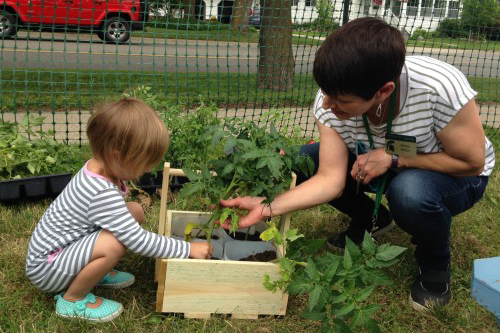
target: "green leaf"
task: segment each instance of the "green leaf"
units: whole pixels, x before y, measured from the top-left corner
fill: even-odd
[[[344,316],[348,314],[354,309],[355,305],[355,304],[351,302],[341,307],[341,308],[334,312],[336,316]]]
[[[358,246],[348,237],[345,238],[346,243],[346,247],[345,245],[346,250],[348,250],[351,257],[354,261],[355,261],[361,257],[361,252]]]
[[[375,287],[374,285],[367,287],[359,291],[354,297],[357,302],[362,302],[366,300],[372,293]]]
[[[331,262],[331,263],[326,270],[324,274],[324,278],[329,282],[331,282],[336,273],[341,261],[340,259],[336,258],[337,259]]]
[[[271,122],[270,125],[270,133],[271,137],[275,138],[279,138],[279,134],[275,127],[274,123]]]
[[[351,268],[353,264],[352,259],[350,255],[349,250],[346,248],[344,252],[343,262],[343,266],[345,270],[346,268],[347,270]]]
[[[365,231],[364,238],[362,243],[362,247],[363,251],[367,253],[372,255],[375,254],[376,248],[377,250],[377,245],[371,236],[367,231]]]
[[[252,159],[259,158],[267,155],[266,151],[258,149],[256,149],[243,154],[242,157],[244,159]]]
[[[31,162],[30,161],[27,165],[28,170],[32,173],[30,174],[34,174],[36,172],[36,168],[34,164]]]
[[[335,296],[331,298],[331,302],[332,304],[336,304],[344,302],[347,299],[348,295],[347,293],[343,293],[336,296]]]
[[[309,258],[307,262],[307,266],[305,270],[308,277],[314,281],[319,281],[320,277],[317,267],[312,258]]]
[[[228,155],[232,154],[237,143],[237,141],[234,137],[230,136],[226,141],[224,145],[224,151],[226,155]]]
[[[325,319],[326,317],[326,313],[322,312],[315,312],[309,311],[305,311],[300,315],[305,319],[316,321],[321,321]]]
[[[303,277],[299,276],[296,276],[290,283],[287,287],[287,291],[291,294],[303,294],[308,293],[313,289],[313,285],[311,284],[309,280],[307,280]]]
[[[231,174],[231,173],[234,169],[234,164],[233,164],[229,163],[231,164],[226,164],[223,170],[221,175],[224,176]]]
[[[264,241],[269,241],[275,238],[276,234],[278,234],[280,233],[278,229],[276,227],[273,222],[272,222],[269,227],[269,228],[262,232],[259,237]]]
[[[380,333],[380,328],[375,320],[370,318],[363,323],[364,328],[368,331],[374,333]]]
[[[267,164],[269,170],[272,174],[274,178],[278,179],[280,176],[280,167],[281,167],[283,163],[282,162],[279,158],[275,157],[273,157],[268,159]]]
[[[191,234],[192,230],[197,226],[196,224],[192,222],[188,222],[185,227],[184,234],[187,235]]]
[[[49,156],[48,155],[45,159],[46,162],[52,164],[56,162],[56,161],[53,157]]]
[[[388,261],[394,259],[407,249],[407,248],[396,246],[389,246],[381,251],[380,253],[378,250],[375,256],[378,260],[384,261]]]
[[[323,290],[322,286],[318,285],[315,285],[313,289],[309,293],[309,310],[311,311],[314,309],[318,302],[318,300]]]
[[[287,230],[286,235],[286,239],[291,242],[292,242],[300,238],[306,237],[302,234],[296,234],[298,233],[298,229],[296,227],[295,229],[291,229]]]

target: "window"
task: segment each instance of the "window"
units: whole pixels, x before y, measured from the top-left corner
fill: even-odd
[[[432,9],[433,4],[433,0],[422,0],[421,10],[420,12],[420,16],[431,17],[433,8]]]
[[[369,14],[369,10],[371,5],[371,1],[373,0],[364,0],[363,7],[363,13],[364,15],[368,15]]]
[[[407,6],[407,13],[406,11],[407,16],[417,16],[418,12],[418,8],[419,2],[418,0],[409,0]]]
[[[316,0],[306,0],[305,2],[305,6],[314,7],[316,6]]]
[[[450,18],[458,18],[459,16],[459,12],[460,2],[458,1],[451,1],[449,2],[448,15],[446,15]]]
[[[298,4],[299,0],[292,0],[292,6],[298,6]]]
[[[445,16],[446,6],[446,0],[435,0],[434,5],[433,15],[436,17],[443,17]]]

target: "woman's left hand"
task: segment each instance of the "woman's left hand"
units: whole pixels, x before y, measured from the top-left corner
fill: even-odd
[[[360,180],[364,184],[368,184],[372,180],[380,175],[384,174],[390,168],[391,162],[391,155],[385,153],[384,148],[380,148],[372,150],[371,155],[369,152],[365,154],[359,155],[352,168],[351,175],[357,182],[359,174]],[[360,173],[361,169],[363,171]]]

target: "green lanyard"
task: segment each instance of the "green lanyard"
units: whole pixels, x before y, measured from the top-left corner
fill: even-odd
[[[387,173],[385,173],[382,180],[379,184],[377,189],[375,202],[374,209],[372,217],[372,222],[373,226],[376,222],[378,217],[378,212],[384,190],[387,180]],[[392,125],[392,121],[394,113],[395,104],[396,98],[396,92],[398,88],[398,84],[396,82],[395,88],[390,97],[386,132],[391,135]],[[374,149],[374,144],[372,136],[370,130],[366,113],[362,115],[364,124],[368,137],[371,149]]]

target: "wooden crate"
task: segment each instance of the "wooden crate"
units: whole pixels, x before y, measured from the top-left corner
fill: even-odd
[[[214,314],[230,314],[234,318],[256,319],[260,315],[285,315],[287,306],[288,294],[281,291],[273,293],[263,287],[264,275],[268,275],[273,279],[279,279],[279,264],[263,262],[252,262],[217,260],[181,259],[158,259],[155,274],[158,284],[156,310],[160,312],[183,313],[185,317],[194,318],[207,318]],[[163,175],[162,197],[159,226],[159,234],[172,237],[172,226],[178,223],[195,222],[203,223],[210,217],[210,213],[196,212],[173,211],[167,210],[168,181],[171,175],[180,176],[185,176],[181,169],[170,169],[169,164],[165,163]],[[290,214],[281,216],[281,233],[288,231],[290,220]],[[279,246],[276,253],[279,258],[284,256],[284,247]],[[296,184],[294,175],[291,187]]]

